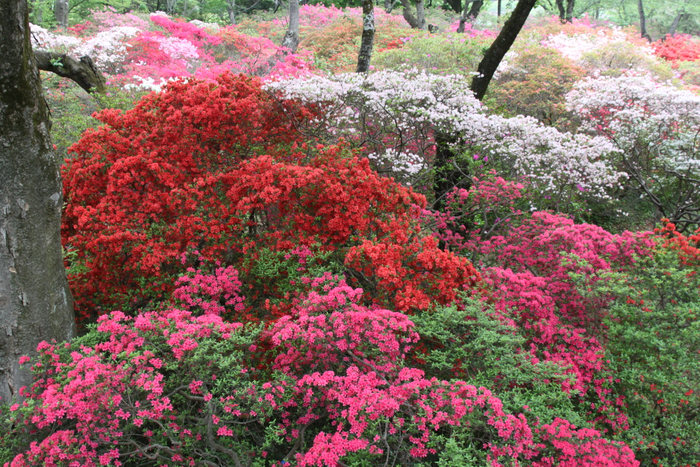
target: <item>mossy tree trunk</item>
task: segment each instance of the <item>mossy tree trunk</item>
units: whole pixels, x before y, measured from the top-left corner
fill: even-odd
[[[295,53],[300,42],[299,27],[299,13],[300,7],[299,0],[289,0],[289,27],[283,39],[281,46],[288,49],[290,53]]]
[[[75,328],[72,298],[67,284],[60,240],[60,217],[63,199],[59,163],[53,151],[49,133],[49,121],[38,72],[31,46],[26,0],[0,0],[0,105],[0,396],[5,403],[19,396],[20,387],[31,385],[32,377],[27,368],[19,368],[19,356],[35,354],[37,345],[42,340],[68,341],[74,334]]]
[[[363,0],[362,4],[363,8],[363,30],[360,49],[358,57],[358,62],[356,72],[361,73],[368,73],[373,49],[373,45],[376,27],[375,28],[374,7],[374,0]]]

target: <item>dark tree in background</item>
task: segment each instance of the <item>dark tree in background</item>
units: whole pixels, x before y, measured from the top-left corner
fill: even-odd
[[[5,403],[19,395],[20,388],[31,384],[31,375],[27,369],[20,369],[18,362],[19,356],[35,354],[37,344],[43,340],[69,340],[75,333],[72,298],[67,284],[60,241],[60,218],[63,199],[59,165],[52,148],[49,132],[49,121],[36,62],[31,48],[27,0],[0,0],[0,157],[0,396]]]
[[[489,84],[496,70],[517,37],[526,21],[537,0],[519,0],[516,6],[497,37],[486,52],[477,69],[477,75],[473,79],[470,87],[477,99],[482,100],[485,94]]]
[[[574,8],[575,4],[575,0],[556,0],[556,5],[559,12],[559,16],[561,21],[571,23],[573,19]]]
[[[645,38],[650,42],[652,42],[651,36],[649,34],[647,30],[646,23],[646,17],[644,9],[643,0],[638,0],[638,10],[640,22],[640,29],[641,37]]]
[[[459,33],[464,33],[465,27],[466,22],[473,22],[477,17],[480,12],[483,5],[483,0],[476,0],[471,2],[471,6],[468,8],[470,4],[469,2],[466,3],[461,15],[459,25],[457,31]]]

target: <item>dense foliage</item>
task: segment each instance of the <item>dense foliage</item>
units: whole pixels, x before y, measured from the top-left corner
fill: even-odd
[[[649,45],[635,30],[612,28],[587,16],[562,25],[558,18],[534,18],[504,60],[483,104],[471,96],[467,79],[495,34],[495,22],[486,15],[457,34],[453,23],[443,34],[408,30],[400,16],[377,10],[378,33],[371,74],[350,74],[361,29],[360,10],[303,4],[300,12],[302,41],[296,55],[277,47],[287,27],[281,18],[244,18],[235,26],[219,26],[227,2],[164,2],[169,14],[181,8],[201,20],[189,22],[163,14],[94,12],[63,32],[33,27],[34,44],[77,55],[88,53],[110,77],[110,96],[75,101],[76,90],[47,78],[59,150],[67,149],[63,170],[65,197],[62,236],[82,335],[69,343],[42,343],[36,354],[20,359],[35,372],[35,384],[0,409],[0,461],[7,465],[280,466],[642,466],[687,467],[700,465],[700,145],[700,62],[696,38],[679,34]],[[436,169],[436,134],[454,135],[453,158]],[[651,11],[652,32],[657,35],[662,15]],[[441,198],[436,186],[448,181],[454,186]],[[693,28],[691,19],[678,20],[679,31]],[[162,4],[148,0],[145,10]]]

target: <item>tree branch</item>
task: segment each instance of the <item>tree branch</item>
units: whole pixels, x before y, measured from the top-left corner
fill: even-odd
[[[74,81],[82,88],[89,93],[97,92],[103,94],[106,92],[106,80],[100,71],[99,71],[90,57],[84,56],[77,60],[65,54],[59,54],[51,52],[38,50],[34,52],[35,57],[38,69],[51,72]]]

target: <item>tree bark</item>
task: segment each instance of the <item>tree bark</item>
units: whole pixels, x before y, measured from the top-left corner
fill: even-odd
[[[562,22],[565,20],[565,6],[564,8],[563,0],[556,0],[556,5],[559,12],[559,17]]]
[[[69,340],[75,332],[72,298],[67,284],[60,240],[60,217],[63,200],[59,163],[53,151],[49,133],[49,121],[38,72],[31,46],[27,4],[26,0],[0,0],[0,55],[2,59],[0,66],[0,395],[4,404],[19,396],[20,387],[32,385],[32,376],[28,369],[19,367],[18,360],[21,355],[36,355],[37,344],[44,340]]]
[[[569,23],[573,22],[573,17],[575,2],[575,0],[567,0],[566,16],[565,21]]]
[[[478,0],[473,2],[472,2],[468,15],[472,20],[473,21],[476,19],[479,14],[481,9],[482,9],[484,1],[482,0]]]
[[[285,35],[281,46],[288,49],[290,53],[295,53],[300,42],[299,33],[299,0],[289,0],[289,25],[288,30]]]
[[[361,73],[368,73],[373,49],[373,44],[375,33],[374,4],[374,0],[363,0],[362,4],[363,10],[363,30],[356,72]]]
[[[59,26],[66,30],[68,22],[69,4],[69,0],[55,0],[54,5],[54,15],[57,22]]]
[[[471,7],[468,9],[466,4],[462,13],[457,31],[459,33],[463,33],[467,22],[473,22],[477,17],[483,5],[483,0],[479,0],[471,2]]]
[[[478,100],[483,99],[491,79],[501,61],[517,37],[529,14],[537,0],[520,0],[509,18],[505,23],[503,28],[488,50],[479,65],[477,70],[479,74],[472,81],[470,88]],[[456,186],[467,188],[471,185],[471,180],[465,180],[462,174],[455,171],[450,167],[455,159],[454,146],[458,141],[456,135],[443,132],[436,132],[435,138],[436,144],[436,154],[434,164],[434,172],[433,191],[435,199],[432,209],[441,210],[444,206],[446,194]]]
[[[462,13],[463,9],[461,0],[445,0],[445,2],[455,13],[460,14]],[[468,4],[470,0],[466,0],[466,4]]]
[[[106,80],[100,71],[99,71],[90,57],[84,56],[77,60],[67,55],[38,50],[34,52],[35,57],[38,69],[40,70],[52,72],[62,77],[68,78],[74,81],[89,93],[97,92],[98,93],[106,93]]]
[[[226,3],[226,8],[229,19],[229,21],[231,25],[235,25],[236,23],[236,0],[227,0]]]
[[[674,21],[673,21],[668,33],[671,37],[674,37],[680,21],[686,17],[686,13],[682,11],[675,16]]]
[[[420,29],[424,30],[427,29],[427,25],[425,17],[425,13],[423,0],[416,0],[416,15],[414,15],[412,11],[413,9],[410,0],[401,0],[403,8],[403,16],[410,26],[415,29]]]
[[[520,0],[511,15],[505,23],[503,28],[486,53],[479,65],[477,71],[478,75],[473,78],[470,88],[474,93],[477,99],[481,100],[485,94],[489,84],[496,70],[504,57],[517,37],[529,15],[537,0]]]
[[[384,6],[386,13],[391,13],[396,5],[399,1],[400,0],[384,0]]]
[[[646,20],[643,3],[643,0],[638,0],[638,9],[640,20],[640,27],[641,37],[646,38],[648,42],[653,42],[650,35],[648,33],[646,27]]]
[[[575,4],[575,0],[566,0],[566,5],[564,5],[564,0],[556,0],[556,5],[558,9],[559,13],[560,20],[564,23],[571,23],[573,19],[573,13]]]

